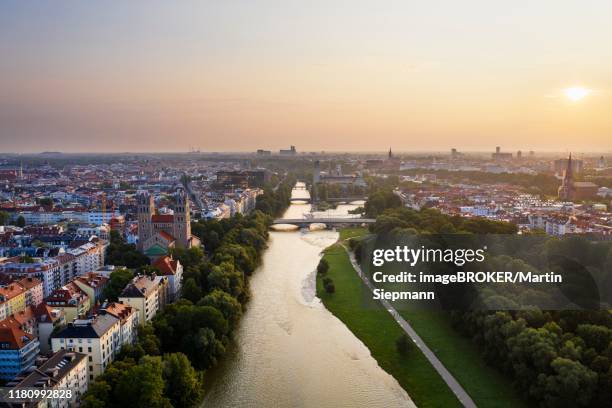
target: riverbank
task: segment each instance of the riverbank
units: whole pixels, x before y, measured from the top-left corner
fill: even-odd
[[[351,266],[348,256],[342,246],[337,243],[325,249],[324,259],[328,261],[330,268],[326,275],[334,281],[335,293],[331,294],[325,292],[321,276],[317,276],[317,295],[322,301],[326,308],[344,323],[369,349],[373,357],[383,369],[393,376],[408,393],[418,407],[461,407],[460,403],[441,378],[418,349],[411,350],[408,355],[401,355],[397,352],[395,342],[404,333],[389,313],[373,300],[362,296],[364,290],[367,290]]]
[[[396,350],[395,340],[402,334],[402,330],[389,313],[369,296],[363,295],[367,289],[353,268],[344,248],[337,243],[325,250],[324,258],[329,262],[330,268],[326,275],[334,281],[335,293],[329,294],[324,291],[321,275],[317,277],[317,293],[326,307],[349,327],[352,332],[366,344],[381,367],[395,377],[419,406],[461,406],[456,398],[420,351],[415,347],[405,356],[400,355]],[[452,328],[448,316],[440,313],[421,311],[401,311],[402,317],[409,321],[425,342],[473,399],[478,406],[497,407],[519,407],[527,405],[513,388],[512,384],[499,373],[485,364],[476,347],[469,339],[463,337]],[[341,241],[364,234],[365,230],[350,229],[341,231]]]

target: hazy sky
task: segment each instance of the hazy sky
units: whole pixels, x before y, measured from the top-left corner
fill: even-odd
[[[5,1],[0,2],[0,151],[185,151],[191,146],[207,151],[277,149],[294,143],[301,150],[400,150],[493,148],[575,150],[612,149],[612,3],[608,1],[407,1],[261,0],[177,1]],[[592,91],[587,97],[575,103],[563,95],[565,87],[582,86]]]

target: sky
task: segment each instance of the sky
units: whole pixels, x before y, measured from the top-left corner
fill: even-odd
[[[612,1],[474,1],[247,0],[207,1],[112,1],[96,2],[3,0],[0,4],[0,152],[60,151],[64,152],[185,151],[195,147],[205,151],[252,151],[259,148],[275,150],[293,144],[301,151],[383,151],[391,146],[397,151],[449,150],[491,150],[499,144],[503,149],[612,151]],[[582,86],[588,95],[574,102],[563,90]]]

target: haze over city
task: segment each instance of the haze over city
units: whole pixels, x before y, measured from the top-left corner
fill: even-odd
[[[191,147],[207,151],[253,151],[259,148],[275,150],[295,143],[303,151],[379,151],[392,146],[396,151],[465,149],[490,151],[496,144],[508,149],[606,151],[611,150],[612,50],[606,39],[612,38],[612,3],[602,1],[568,2],[545,1],[508,3],[502,7],[487,1],[418,3],[406,1],[371,2],[276,2],[262,0],[239,2],[132,2],[78,3],[61,1],[38,4],[10,1],[0,4],[0,53],[0,80],[0,149],[6,152],[60,151],[65,152],[186,151]]]

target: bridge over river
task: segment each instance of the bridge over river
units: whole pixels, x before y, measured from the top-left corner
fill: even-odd
[[[295,225],[300,227],[304,227],[308,226],[312,224],[324,224],[329,227],[353,225],[371,224],[375,223],[376,219],[364,218],[334,218],[322,217],[320,218],[297,218],[293,219],[287,218],[283,218],[275,219],[272,223],[273,225],[284,224],[288,224]]]

